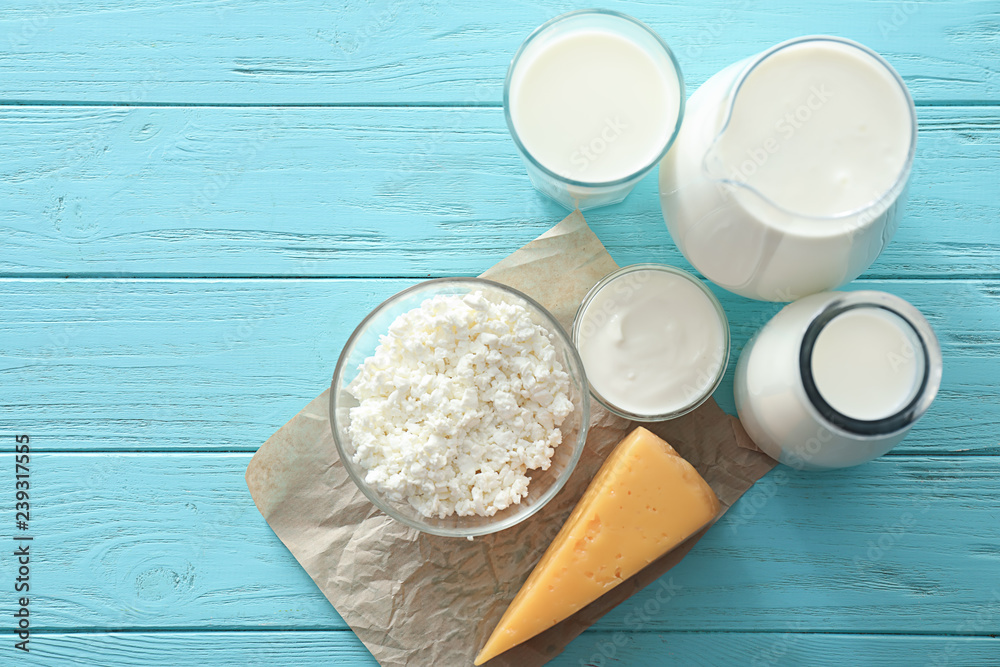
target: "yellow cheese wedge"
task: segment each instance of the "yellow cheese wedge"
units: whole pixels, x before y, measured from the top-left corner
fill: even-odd
[[[693,467],[664,441],[644,428],[638,427],[619,443],[593,480],[571,515],[504,614],[475,661],[479,665],[544,631],[573,614],[681,543],[713,520],[719,509],[719,501],[709,486]]]

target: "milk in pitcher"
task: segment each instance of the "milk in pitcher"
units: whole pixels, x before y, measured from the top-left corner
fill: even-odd
[[[710,280],[729,290],[757,300],[787,301],[838,286],[860,275],[876,258],[896,230],[917,138],[913,102],[897,73],[875,53],[852,41],[829,37],[807,37],[784,43],[745,63],[737,63],[714,76],[692,95],[678,139],[661,163],[660,182],[661,203],[668,229],[686,258]]]

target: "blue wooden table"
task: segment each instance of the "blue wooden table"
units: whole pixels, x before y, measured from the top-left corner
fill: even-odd
[[[373,659],[266,525],[249,498],[242,474],[255,448],[327,385],[341,346],[362,315],[384,298],[426,277],[476,275],[561,219],[565,212],[532,190],[505,127],[500,99],[507,62],[523,38],[542,21],[577,6],[563,2],[513,3],[285,0],[19,0],[0,7],[0,460],[0,665],[374,665]],[[857,39],[882,53],[901,73],[917,102],[920,132],[908,210],[894,242],[854,287],[886,290],[908,299],[924,312],[941,338],[946,368],[939,398],[905,442],[879,461],[831,474],[772,473],[743,498],[670,575],[681,594],[660,605],[654,589],[638,594],[572,643],[554,665],[1000,665],[1000,264],[1000,1],[704,2],[608,4],[648,22],[674,47],[691,90],[723,66],[792,36],[823,32]],[[588,213],[589,222],[620,265],[651,260],[688,267],[666,233],[651,176],[622,204]],[[732,324],[734,356],[778,307],[718,292]],[[30,523],[16,528],[16,436],[30,436]],[[29,593],[14,592],[19,569],[13,537],[30,537]],[[21,596],[29,598],[30,654],[14,648]],[[732,369],[715,398],[732,413]]]

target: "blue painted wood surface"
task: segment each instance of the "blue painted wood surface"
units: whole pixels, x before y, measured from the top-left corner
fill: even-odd
[[[0,261],[0,275],[193,276],[425,276],[477,274],[541,232],[566,212],[532,190],[505,127],[502,108],[147,108],[0,106],[0,223],[8,243]],[[918,108],[920,131],[907,217],[897,236],[866,275],[886,278],[990,275],[1000,272],[1000,203],[996,196],[1000,170],[1000,114],[997,107],[931,106]],[[587,219],[620,264],[660,260],[687,266],[668,235],[659,207],[655,177],[645,179],[622,205],[588,212]]]
[[[374,661],[259,516],[247,495],[242,473],[255,447],[326,385],[342,342],[372,305],[424,277],[477,274],[559,220],[564,212],[531,190],[505,129],[499,98],[508,57],[533,26],[575,6],[562,2],[512,3],[287,0],[26,0],[0,8],[0,437],[0,470],[0,538],[9,539],[13,523],[13,435],[32,437],[32,653],[14,650],[11,549],[0,549],[0,664],[201,665],[374,665]],[[685,593],[662,606],[650,590],[636,595],[571,644],[554,665],[1000,665],[1000,282],[1000,1],[670,2],[608,4],[649,22],[675,47],[691,90],[723,66],[791,36],[825,32],[856,38],[884,54],[904,76],[918,105],[920,136],[907,213],[896,239],[854,288],[882,289],[901,295],[925,311],[941,339],[946,369],[939,399],[907,440],[879,462],[826,475],[773,472],[736,505],[670,576]],[[591,212],[586,217],[618,262],[661,261],[687,266],[666,234],[650,177],[621,205]],[[734,355],[778,307],[718,292],[732,322]],[[731,369],[715,398],[732,413]]]

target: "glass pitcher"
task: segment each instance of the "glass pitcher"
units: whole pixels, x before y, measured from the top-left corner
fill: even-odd
[[[825,35],[793,39],[716,73],[691,96],[677,140],[661,162],[659,180],[661,204],[668,229],[684,256],[707,278],[727,290],[757,300],[788,301],[836,287],[858,277],[875,260],[895,233],[902,213],[916,143],[917,125],[913,102],[902,79],[880,55],[853,41]]]

